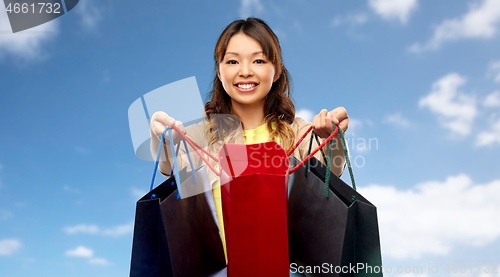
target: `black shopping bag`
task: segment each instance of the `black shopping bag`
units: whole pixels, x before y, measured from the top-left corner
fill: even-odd
[[[223,277],[226,266],[219,230],[210,207],[213,203],[213,197],[210,191],[183,199],[177,200],[177,192],[175,178],[171,177],[140,199],[137,203],[132,252],[132,257],[130,277],[165,276],[217,276],[218,271]],[[151,200],[153,193],[155,197]]]
[[[130,274],[131,277],[186,276],[226,276],[226,266],[224,253],[215,214],[215,208],[211,190],[185,198],[177,200],[178,196],[176,178],[172,176],[137,201]],[[199,167],[195,170],[197,178],[204,178]],[[193,174],[182,169],[180,172],[176,170],[177,175]],[[202,170],[206,170],[203,165]]]
[[[330,171],[330,179],[327,187],[329,198],[325,194],[325,178],[328,168],[313,156],[307,164],[303,165],[289,176],[288,223],[289,248],[291,272],[303,273],[307,276],[382,276],[382,266],[379,234],[376,207],[360,194]],[[300,161],[291,156],[290,161],[291,168],[295,167]],[[307,273],[308,265],[311,272]],[[296,272],[303,268],[302,272]]]

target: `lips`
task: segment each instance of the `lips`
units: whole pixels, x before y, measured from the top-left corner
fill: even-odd
[[[236,89],[241,92],[250,92],[255,90],[258,86],[258,84],[254,83],[239,83],[235,85]]]
[[[255,82],[249,81],[245,82],[239,82],[235,84],[235,87],[241,92],[249,92],[255,90],[255,88],[259,85]]]

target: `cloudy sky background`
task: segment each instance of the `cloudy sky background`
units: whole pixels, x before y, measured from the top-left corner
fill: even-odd
[[[422,0],[310,1],[271,1],[255,0],[229,1],[150,1],[147,5],[136,1],[82,0],[71,12],[46,24],[12,35],[5,10],[0,8],[0,270],[0,276],[127,276],[129,270],[135,202],[148,188],[153,164],[135,157],[129,131],[127,111],[131,103],[145,93],[172,82],[195,75],[203,100],[208,92],[213,74],[213,49],[219,34],[233,19],[255,15],[267,21],[280,38],[285,63],[293,78],[293,96],[299,116],[309,120],[323,108],[346,107],[351,119],[347,136],[359,190],[378,207],[384,265],[395,269],[399,266],[423,266],[423,272],[406,276],[453,276],[451,265],[464,263],[468,271],[460,276],[498,276],[491,264],[500,264],[500,230],[500,61],[500,0]],[[439,265],[439,273],[428,273],[428,266]],[[489,273],[484,268],[476,263],[490,263]],[[444,271],[448,263],[450,273]]]

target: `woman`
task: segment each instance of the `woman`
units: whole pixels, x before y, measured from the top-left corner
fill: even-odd
[[[154,157],[157,152],[161,135],[166,128],[175,125],[194,141],[203,146],[216,155],[223,143],[244,143],[249,144],[276,141],[288,152],[311,125],[302,119],[295,117],[295,109],[290,97],[290,77],[284,65],[278,38],[265,22],[256,18],[249,18],[245,20],[237,20],[228,25],[219,37],[214,53],[216,75],[214,79],[209,101],[205,106],[206,121],[184,128],[181,123],[164,112],[158,112],[153,115],[151,121],[151,150]],[[342,130],[347,130],[349,121],[346,110],[341,107],[329,111],[324,109],[314,117],[312,124],[314,131],[321,139],[329,136],[333,127],[332,122],[339,125]],[[339,136],[334,137],[333,160],[331,170],[340,177],[345,165],[345,159]],[[220,196],[220,184],[217,176],[209,171],[209,178],[213,188],[219,226],[223,226]],[[159,164],[159,170],[165,175],[171,171],[172,157],[168,141],[164,146],[162,153],[168,153],[168,159],[163,155]],[[292,154],[300,160],[306,158],[309,142],[309,135]],[[189,165],[184,155],[186,150],[181,148],[178,160],[180,168]],[[176,145],[181,139],[181,135],[173,131],[173,138]],[[192,155],[196,166],[202,165],[202,160]],[[220,228],[223,244],[225,249],[224,230]],[[325,163],[318,151],[316,158]],[[191,148],[189,153],[194,153]]]

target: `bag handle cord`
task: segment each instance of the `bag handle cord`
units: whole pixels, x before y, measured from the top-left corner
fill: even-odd
[[[164,143],[165,135],[168,130],[170,141],[170,145],[174,157],[173,160],[174,165],[170,175],[171,175],[175,172],[174,176],[177,184],[178,184],[178,193],[177,200],[179,200],[181,193],[181,189],[179,177],[179,171],[176,158],[179,152],[180,143],[175,151],[175,145],[174,147],[172,132],[172,128],[166,128],[162,134],[157,156],[156,160],[153,174],[150,186],[150,192],[153,188],[155,179],[160,160],[162,147]],[[189,150],[186,143],[186,139],[183,139],[184,146],[186,150],[188,159],[192,170],[195,185],[197,182],[195,169],[189,153]],[[151,195],[153,199],[156,195]]]
[[[327,159],[328,168],[327,172],[328,182],[331,163],[331,159],[333,144],[333,140],[332,140],[337,133],[340,135],[348,167],[353,188],[356,189],[354,178],[350,161],[348,154],[347,148],[344,135],[340,127],[332,122],[334,128],[332,128],[332,133],[315,149],[311,153],[312,143],[312,139],[314,136],[318,143],[317,135],[312,132],[308,156],[302,160],[299,164],[289,171],[289,175],[290,174],[294,173],[298,168],[309,160],[313,156],[319,151],[321,150],[324,158],[325,158],[325,154],[322,149],[330,141],[329,153],[329,157]],[[209,153],[209,152],[186,136],[177,126],[172,126],[172,128],[166,128],[169,129],[174,129],[183,137],[184,141],[188,143],[216,175],[220,177],[220,172],[216,170],[200,152],[200,150],[214,160],[218,162],[218,158]],[[293,152],[299,145],[313,128],[311,125],[306,132],[302,136],[294,146],[287,154],[289,157]],[[173,140],[170,138],[172,150],[173,148]],[[163,143],[164,136],[162,136],[162,141]],[[174,158],[174,160],[174,166],[176,163]]]
[[[343,148],[344,153],[353,189],[356,190],[356,186],[352,168],[349,156],[345,139],[344,133],[341,128],[332,122],[335,127],[336,128],[332,128],[332,134],[328,138],[332,137],[338,131],[341,141]],[[330,140],[328,155],[326,159],[322,148],[325,144],[328,139],[320,145],[323,157],[326,162],[326,166],[325,185],[324,189],[326,198],[329,199],[329,191],[328,186],[329,184],[331,171],[330,171],[332,159],[333,141],[334,140]],[[312,125],[305,133],[294,147],[289,153],[290,155],[310,131],[311,133],[311,138],[310,140],[307,159],[310,158],[313,136],[314,136],[319,145],[318,136],[312,131]],[[307,177],[308,168],[308,164],[306,161],[305,168],[305,176]],[[353,196],[352,200],[355,201],[355,196]]]

